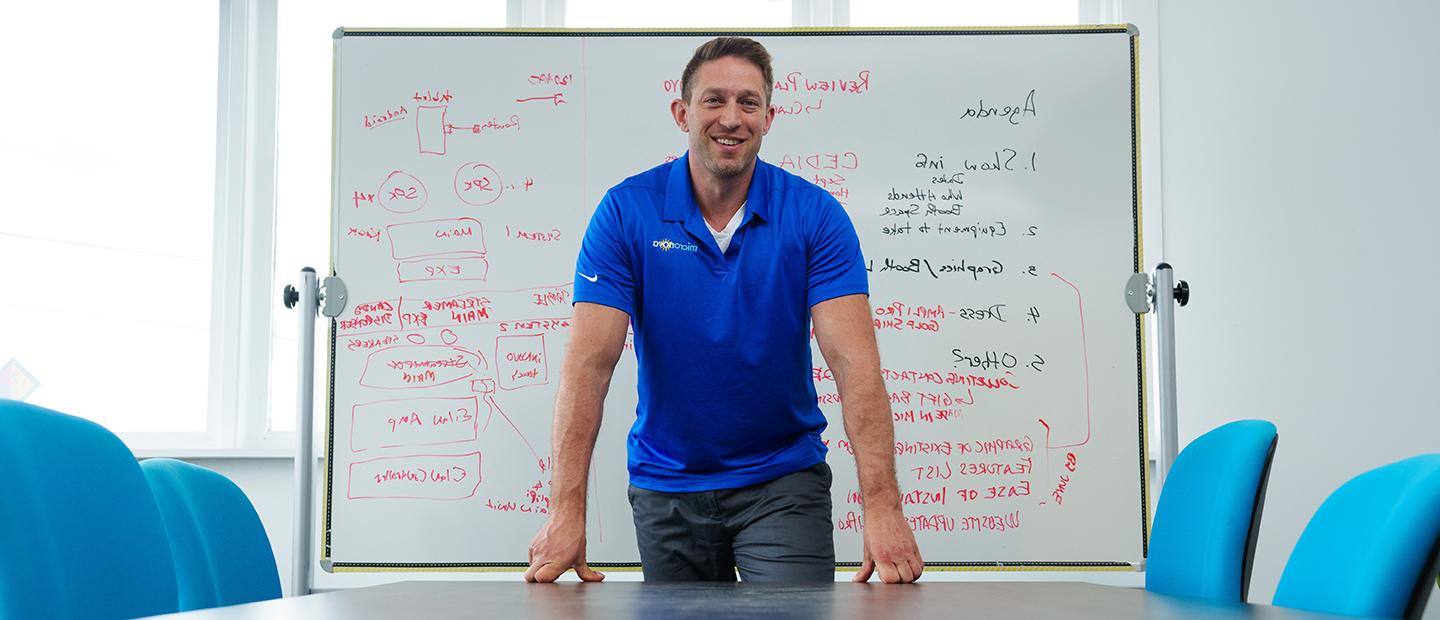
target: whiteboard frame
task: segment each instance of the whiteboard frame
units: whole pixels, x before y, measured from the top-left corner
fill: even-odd
[[[435,36],[564,37],[723,36],[947,36],[1129,34],[1131,105],[1131,170],[1134,273],[1144,272],[1140,142],[1139,33],[1133,23],[1065,26],[909,28],[816,27],[725,29],[708,28],[626,29],[511,28],[501,29],[420,29],[339,28],[333,33],[334,47],[332,79],[332,184],[329,276],[336,276],[337,237],[334,233],[340,201],[340,134],[339,117],[340,45],[345,37]],[[1147,382],[1147,340],[1143,314],[1135,317],[1138,387],[1140,526],[1141,559],[1129,562],[926,562],[926,571],[1082,572],[1101,571],[1143,571],[1147,560],[1150,518]],[[329,320],[324,485],[320,491],[323,510],[318,539],[321,568],[327,572],[522,572],[530,565],[520,562],[399,563],[387,562],[334,562],[331,544],[335,430],[335,376],[337,321]],[[587,562],[590,567],[614,571],[640,571],[639,562]],[[836,571],[858,571],[861,562],[836,562]],[[1117,281],[1116,296],[1121,295],[1125,283]]]

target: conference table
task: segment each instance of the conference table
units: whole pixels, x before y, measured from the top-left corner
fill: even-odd
[[[185,620],[298,619],[339,618],[355,620],[386,618],[636,618],[653,619],[694,618],[900,618],[919,620],[933,618],[1079,618],[1292,619],[1337,617],[1263,605],[1226,605],[1149,593],[1142,589],[1071,582],[923,582],[907,585],[836,583],[802,584],[692,583],[645,583],[641,582],[529,584],[521,582],[411,581],[162,616]]]

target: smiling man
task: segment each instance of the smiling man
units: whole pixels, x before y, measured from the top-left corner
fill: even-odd
[[[892,415],[880,368],[868,297],[868,284],[854,227],[838,201],[819,188],[757,158],[775,115],[769,104],[773,80],[769,53],[753,39],[721,36],[699,47],[683,72],[681,97],[670,104],[674,122],[689,137],[687,155],[628,179],[608,191],[591,220],[577,262],[574,316],[553,417],[552,515],[531,543],[527,581],[553,581],[572,567],[586,582],[604,579],[585,562],[586,483],[605,396],[630,325],[639,366],[637,418],[628,438],[629,494],[646,581],[734,580],[759,581],[832,581],[835,567],[829,469],[821,433],[826,426],[812,382],[811,328],[841,393],[845,429],[852,443],[864,502],[864,563],[854,579],[865,582],[875,570],[886,583],[913,582],[924,566],[901,508],[894,468]]]

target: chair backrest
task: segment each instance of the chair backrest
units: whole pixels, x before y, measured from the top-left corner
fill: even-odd
[[[180,610],[185,611],[280,598],[281,588],[277,566],[267,534],[255,509],[242,490],[224,475],[199,466],[171,459],[149,459],[140,464],[151,486],[164,521],[176,567]]]
[[[178,611],[175,570],[158,509],[133,453],[113,434],[93,422],[13,400],[0,400],[0,466],[5,482],[0,495],[0,618],[93,618],[134,617]]]
[[[1302,533],[1285,566],[1274,597],[1274,605],[1331,613],[1396,618],[1419,618],[1432,589],[1440,560],[1440,453],[1409,458],[1358,475],[1333,492],[1317,510]]]
[[[1150,591],[1227,602],[1242,602],[1246,599],[1270,466],[1278,439],[1275,425],[1255,419],[1227,423],[1193,440],[1176,458],[1165,478],[1150,537],[1146,567],[1146,588]]]

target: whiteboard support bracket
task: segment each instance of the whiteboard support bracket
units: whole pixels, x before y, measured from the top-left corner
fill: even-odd
[[[282,299],[286,308],[299,308],[298,368],[296,426],[295,488],[291,596],[303,596],[310,593],[313,585],[313,550],[312,541],[314,472],[315,468],[313,429],[314,411],[315,321],[319,313],[334,319],[345,310],[348,294],[343,281],[334,276],[325,278],[322,286],[318,283],[314,268],[306,267],[301,270],[301,283],[299,289],[289,285],[284,288]]]
[[[1126,286],[1126,301],[1132,311],[1139,315],[1153,310],[1156,317],[1159,372],[1159,412],[1157,434],[1160,438],[1161,448],[1156,470],[1156,489],[1163,489],[1165,476],[1178,455],[1177,410],[1174,334],[1174,316],[1176,304],[1183,307],[1188,304],[1190,293],[1189,284],[1182,280],[1176,285],[1171,265],[1161,262],[1156,268],[1153,280],[1149,274],[1137,273],[1132,275]]]

